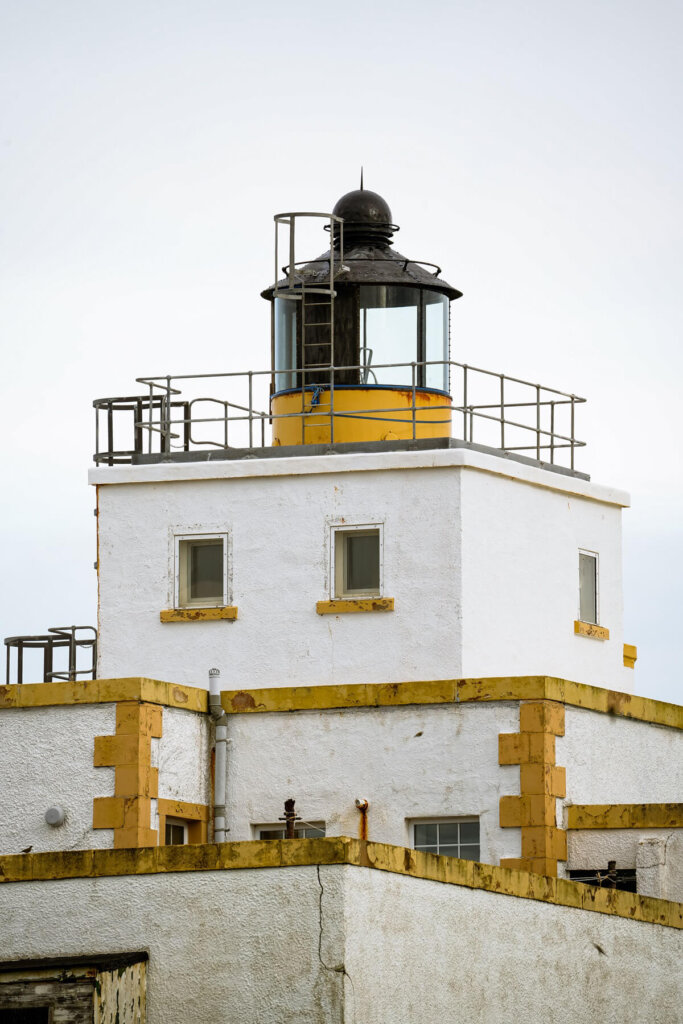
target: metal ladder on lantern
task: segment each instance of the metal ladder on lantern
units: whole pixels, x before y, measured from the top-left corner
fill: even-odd
[[[290,368],[300,377],[302,443],[306,443],[306,429],[320,428],[318,415],[329,418],[329,444],[334,442],[334,300],[336,296],[334,285],[335,277],[343,268],[343,219],[329,213],[298,212],[275,215],[275,282],[273,297],[300,302],[301,348],[300,366]],[[327,275],[321,278],[309,275],[313,282],[307,285],[305,266],[322,261],[296,262],[296,223],[298,218],[323,218],[329,222],[330,246]],[[285,277],[282,285],[278,283],[279,267],[279,231],[283,226],[289,230],[289,263],[281,269]],[[335,252],[335,225],[338,225],[339,253]],[[325,319],[317,320],[313,310],[319,311]],[[328,396],[327,401],[320,401],[326,387]]]

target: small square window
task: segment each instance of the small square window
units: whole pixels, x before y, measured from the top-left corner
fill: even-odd
[[[185,845],[187,842],[187,827],[185,822],[177,819],[166,818],[165,823],[165,845]]]
[[[333,528],[334,549],[333,580],[333,598],[355,598],[380,597],[382,593],[382,542],[381,527],[364,525],[347,528]]]
[[[413,827],[414,835],[414,849],[426,852],[478,861],[480,856],[480,827],[477,819],[415,823]]]
[[[223,606],[227,604],[227,537],[223,535],[176,537],[176,607],[182,608]]]
[[[594,624],[598,624],[598,558],[597,554],[585,551],[579,551],[579,621]]]

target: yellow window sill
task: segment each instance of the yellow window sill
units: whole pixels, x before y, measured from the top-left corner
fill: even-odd
[[[319,615],[364,612],[386,612],[394,610],[394,598],[378,598],[362,599],[343,599],[317,602],[316,610]]]
[[[171,622],[190,622],[199,621],[236,620],[238,611],[236,606],[176,609],[162,610],[159,617],[162,623]]]
[[[574,633],[577,635],[585,636],[601,640],[609,640],[609,629],[595,624],[576,620],[574,623]]]
[[[637,657],[637,646],[625,643],[623,646],[623,662],[625,667],[634,668]]]

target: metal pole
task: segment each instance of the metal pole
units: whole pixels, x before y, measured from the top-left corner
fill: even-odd
[[[555,439],[554,435],[555,413],[555,401],[551,401],[550,404],[550,463],[554,465],[554,455]]]
[[[501,423],[500,421],[501,439],[501,449],[505,450],[505,440],[504,401],[504,375],[500,374],[500,415]]]
[[[330,370],[330,444],[334,444],[334,400],[335,396],[334,383],[334,359],[332,358]]]
[[[467,410],[468,388],[468,368],[466,364],[463,367],[463,433],[464,435],[463,440],[467,442]]]
[[[171,444],[170,429],[170,417],[171,413],[170,409],[171,395],[171,391],[170,376],[166,376],[166,395],[163,402],[164,406],[163,425],[163,449],[164,453],[170,453]]]
[[[412,376],[412,437],[414,441],[416,438],[416,362],[411,362]]]
[[[536,384],[536,440],[537,458],[540,462],[541,455],[540,454],[540,386]]]
[[[575,425],[575,406],[574,397],[572,394],[571,399],[571,414],[570,437],[570,468],[574,471],[574,449],[575,441],[574,437]]]
[[[249,417],[249,447],[253,448],[253,371],[248,371],[248,395]]]

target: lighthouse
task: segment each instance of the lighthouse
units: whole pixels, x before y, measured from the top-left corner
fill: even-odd
[[[37,637],[8,637],[8,679],[0,694],[0,891],[0,1018],[49,1022],[65,1012],[93,1024],[238,1019],[246,1024],[380,1024],[440,1020],[623,1022],[676,1019],[681,1003],[679,961],[683,906],[682,708],[632,693],[637,650],[623,634],[621,524],[627,493],[589,478],[580,427],[582,397],[464,361],[466,343],[450,344],[460,291],[445,281],[439,263],[414,260],[396,250],[392,204],[364,187],[342,195],[329,212],[288,212],[275,215],[275,272],[262,295],[271,308],[271,365],[204,375],[162,373],[137,378],[135,393],[94,401],[98,608],[97,636],[71,626]],[[21,679],[23,650],[44,649],[44,680]],[[320,247],[300,252],[311,224],[319,226]],[[54,669],[55,648],[69,649],[68,672]],[[15,649],[20,678],[9,675]]]

